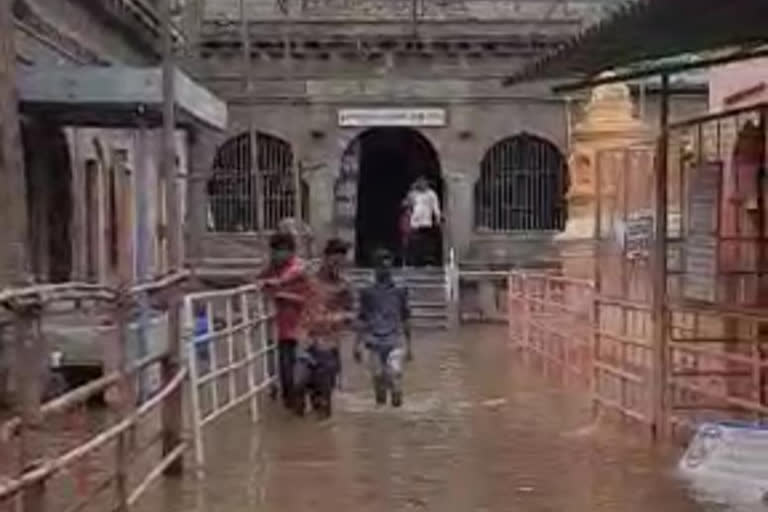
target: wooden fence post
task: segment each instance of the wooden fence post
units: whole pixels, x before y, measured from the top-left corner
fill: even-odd
[[[521,279],[521,283],[522,317],[522,330],[521,339],[523,359],[526,363],[530,361],[529,357],[531,349],[531,327],[532,313],[529,292],[529,282],[526,275],[522,274]]]
[[[17,65],[14,34],[15,32],[11,0],[3,0],[0,4],[0,183],[0,229],[3,234],[3,242],[0,246],[0,285],[8,285],[25,281],[28,268],[27,247],[27,216],[25,168],[21,152],[21,146],[16,89],[16,69]]]
[[[658,147],[655,181],[655,216],[656,220],[654,241],[652,314],[653,320],[653,350],[651,407],[653,422],[653,434],[655,438],[664,438],[668,431],[668,421],[667,384],[669,357],[668,353],[667,282],[667,208],[668,143],[669,131],[668,127],[669,113],[669,76],[665,74],[662,78],[661,105],[661,128]]]
[[[18,382],[21,451],[20,456],[20,470],[22,474],[35,469],[42,463],[45,448],[42,430],[44,423],[41,409],[48,364],[48,354],[45,338],[42,334],[40,322],[40,309],[38,305],[23,305],[15,309],[16,344],[18,357],[17,364],[25,370],[17,372]],[[44,512],[47,508],[46,503],[45,482],[41,481],[26,487],[22,494],[22,511],[27,512]]]
[[[127,300],[131,298],[126,294],[127,287],[122,287],[116,304],[114,314],[116,331],[115,361],[117,370],[120,376],[117,382],[117,392],[113,404],[121,419],[127,417],[132,413],[135,404],[134,381],[128,373],[127,346],[128,317],[130,304]],[[128,482],[130,451],[130,430],[120,434],[117,440],[115,468],[116,473],[115,478],[117,501],[117,512],[127,512],[129,496]],[[141,380],[141,371],[137,376]]]
[[[160,7],[163,58],[162,73],[163,95],[163,142],[161,152],[161,174],[166,182],[168,268],[172,273],[183,269],[182,225],[180,215],[175,128],[176,130],[175,73],[173,39],[171,20],[171,0],[161,0]],[[167,355],[162,364],[163,383],[166,385],[172,381],[180,369],[182,348],[181,337],[180,299],[178,285],[174,284],[170,294],[168,313],[168,334]],[[184,387],[180,386],[164,401],[162,411],[163,437],[163,457],[167,456],[175,450],[181,441],[181,434],[183,423],[182,391]],[[165,475],[181,475],[183,468],[183,457],[178,457],[165,471]]]

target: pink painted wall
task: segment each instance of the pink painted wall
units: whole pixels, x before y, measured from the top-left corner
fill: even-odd
[[[725,98],[765,82],[768,86],[768,58],[762,58],[713,68],[710,72],[710,111],[720,111],[726,108],[724,102]],[[746,106],[762,102],[768,102],[768,88],[757,95],[749,96],[739,103],[726,106],[732,108]]]

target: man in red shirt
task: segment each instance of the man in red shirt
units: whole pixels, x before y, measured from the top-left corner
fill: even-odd
[[[296,244],[293,236],[286,233],[275,233],[270,240],[271,257],[269,267],[258,277],[267,292],[275,300],[278,337],[278,361],[280,384],[284,405],[289,409],[296,411],[298,407],[294,384],[294,373],[298,344],[307,337],[304,322],[304,311],[312,289],[305,263],[296,254]]]
[[[332,410],[332,392],[341,366],[340,346],[345,328],[354,320],[354,296],[351,285],[341,274],[345,264],[348,247],[346,243],[339,239],[330,239],[326,246],[322,264],[315,276],[313,298],[307,308],[307,331],[309,335],[307,353],[311,361],[311,376],[310,381],[312,404],[315,411],[321,419],[330,418]]]

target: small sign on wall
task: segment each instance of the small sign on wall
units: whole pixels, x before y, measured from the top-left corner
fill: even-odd
[[[379,108],[375,109],[339,109],[338,114],[338,122],[340,127],[444,127],[447,123],[447,113],[445,109],[437,108],[399,109],[393,108]]]
[[[710,162],[700,166],[693,175],[689,190],[688,232],[685,247],[685,279],[684,293],[687,298],[708,302],[715,302],[717,295],[719,264],[719,219],[722,178],[722,162]]]
[[[650,249],[654,234],[654,218],[652,212],[641,212],[632,212],[627,219],[624,234],[624,247],[626,258],[632,260],[648,259],[650,253]]]

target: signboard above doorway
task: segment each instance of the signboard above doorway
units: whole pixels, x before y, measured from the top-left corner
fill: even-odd
[[[338,114],[338,122],[340,127],[444,127],[447,123],[447,113],[445,109],[439,108],[407,108],[403,109],[393,108],[374,108],[372,109],[339,109]]]

